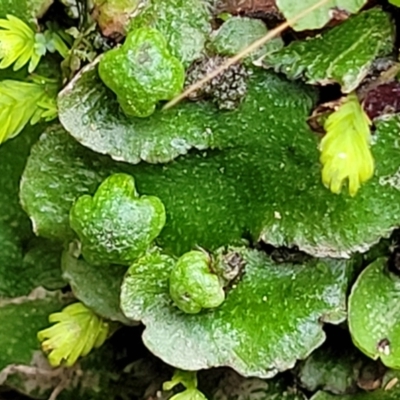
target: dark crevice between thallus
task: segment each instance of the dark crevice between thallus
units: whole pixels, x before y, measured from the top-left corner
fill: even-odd
[[[67,29],[76,26],[77,21],[66,14],[66,6],[60,2],[55,1],[50,7],[42,19],[39,21],[41,25],[45,26],[46,22],[52,22],[56,21],[62,28]]]
[[[319,89],[318,104],[322,104],[340,99],[342,96],[341,87],[339,84],[335,83],[324,86],[319,87]]]
[[[333,110],[335,106],[340,100],[343,95],[341,91],[341,86],[335,83],[323,86],[317,86],[316,88],[318,91],[317,101],[309,116],[307,121],[310,128],[315,134],[321,137],[325,134],[324,126],[324,122],[327,117]]]
[[[400,230],[397,230],[393,232],[393,233],[390,240],[390,245],[388,249],[388,257],[386,265],[388,271],[398,277],[400,277]]]
[[[140,325],[132,327],[124,326],[113,334],[109,340],[117,356],[116,358],[116,362],[120,368],[124,368],[131,363],[142,358],[147,358],[151,356],[150,352],[143,343],[142,336],[144,329],[144,325]]]
[[[16,391],[10,390],[9,388],[3,387],[5,388],[0,388],[0,399],[3,400],[31,400],[31,397],[28,397],[21,394]]]
[[[332,364],[339,365],[343,359],[348,359],[353,365],[353,375],[348,377],[349,379],[346,394],[366,393],[364,391],[374,390],[380,388],[382,384],[384,376],[387,370],[380,360],[373,360],[366,356],[361,352],[355,348],[346,321],[338,325],[324,324],[324,329],[326,336],[326,340],[319,351],[322,352],[331,359]],[[318,390],[328,390],[327,388],[319,387]]]
[[[292,248],[282,246],[280,247],[275,247],[270,244],[260,241],[256,247],[256,249],[265,253],[275,262],[279,264],[296,264],[300,265],[305,263],[313,259],[312,256],[302,251],[296,246],[290,247]]]
[[[400,8],[390,4],[388,1],[384,0],[385,1],[381,1],[383,11],[389,12],[391,14],[395,27],[395,34],[396,32],[395,41],[395,48],[399,50],[400,44],[400,30],[399,32],[400,26]]]
[[[400,111],[400,85],[395,78],[398,74],[400,69],[397,63],[398,59],[398,49],[400,45],[400,8],[392,5],[385,1],[375,2],[369,2],[369,6],[376,5],[381,5],[384,12],[388,12],[391,16],[395,27],[395,34],[393,52],[391,55],[375,60],[372,70],[358,90],[358,94],[365,110],[371,120],[373,120],[383,115],[396,113]]]

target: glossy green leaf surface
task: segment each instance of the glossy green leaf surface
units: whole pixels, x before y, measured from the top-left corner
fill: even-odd
[[[356,13],[364,6],[367,0],[332,0],[326,2],[307,14],[293,25],[294,29],[299,31],[304,30],[318,29],[323,27],[332,19],[332,10],[342,10],[348,13]],[[300,2],[296,0],[277,0],[276,3],[278,7],[287,19],[295,18],[301,13],[309,9],[319,2],[316,0],[305,0]]]
[[[119,106],[113,93],[102,84],[97,72],[97,66],[93,65],[87,69],[67,86],[60,94],[58,102],[60,113],[60,120],[66,129],[81,143],[99,153],[111,155],[114,159],[138,164],[142,159],[151,163],[166,162],[188,152],[192,147],[207,148],[211,145],[211,132],[207,133],[200,124],[200,116],[195,112],[189,112],[197,108],[195,104],[190,104],[183,106],[190,111],[183,114],[181,109],[174,108],[166,113],[157,113],[147,119],[129,118],[124,115]],[[207,124],[207,116],[202,113],[201,118],[205,118],[204,124]],[[81,118],[75,117],[81,114]]]
[[[204,0],[154,0],[147,3],[145,8],[138,17],[134,18],[130,26],[130,30],[135,30],[142,27],[150,27],[155,28],[163,34],[169,44],[170,50],[175,57],[176,57],[187,67],[195,60],[201,56],[204,49],[205,43],[211,30],[210,20],[211,16]]]
[[[284,82],[271,75],[262,72],[257,74],[249,85],[248,93],[245,102],[235,111],[222,113],[211,103],[205,102],[199,103],[185,102],[164,112],[160,111],[145,119],[127,118],[120,110],[114,95],[102,83],[97,72],[97,64],[94,63],[86,69],[60,93],[58,104],[60,120],[67,131],[82,144],[99,153],[108,154],[116,160],[136,164],[143,160],[150,163],[165,163],[188,153],[190,149],[227,148],[248,145],[257,145],[251,141],[265,138],[265,131],[279,124],[272,114],[277,113],[286,120],[285,113],[290,108],[284,99],[278,98],[280,90],[284,90],[293,107],[293,117],[300,121],[310,110],[312,103],[311,92]],[[264,110],[263,120],[266,126],[263,131],[253,116],[259,109]],[[268,93],[264,90],[268,86]]]
[[[214,311],[204,311],[196,315],[188,315],[175,308],[168,293],[168,278],[174,263],[171,259],[158,253],[148,254],[146,260],[140,260],[131,266],[122,285],[121,306],[125,315],[133,320],[142,320],[146,328],[143,337],[144,343],[156,355],[169,364],[184,370],[196,370],[219,366],[229,366],[245,376],[273,377],[277,372],[292,368],[297,359],[306,357],[326,339],[320,321],[337,323],[345,319],[345,295],[348,283],[348,264],[342,261],[314,260],[305,265],[275,264],[264,255],[255,251],[243,249],[239,253],[246,263],[244,276],[228,293],[225,302]]]
[[[130,322],[123,314],[120,308],[120,288],[127,268],[119,265],[113,265],[103,268],[99,268],[87,263],[82,259],[78,259],[68,252],[64,252],[62,259],[63,278],[70,284],[75,297],[100,316],[113,321],[119,321],[125,324],[130,324]]]
[[[69,225],[69,211],[73,203],[81,196],[87,194],[93,194],[102,181],[112,172],[112,164],[104,157],[95,156],[91,157],[87,151],[70,139],[63,129],[58,126],[53,126],[43,135],[38,143],[32,148],[31,161],[35,158],[36,151],[40,147],[40,157],[47,159],[48,163],[41,163],[34,166],[30,161],[21,181],[21,202],[26,212],[32,217],[33,227],[36,234],[52,239],[62,241],[73,238],[74,234]],[[58,177],[59,173],[64,177],[61,181]],[[39,190],[37,184],[42,185],[43,190]],[[60,140],[51,140],[56,137]],[[32,186],[33,181],[37,182]],[[34,210],[40,211],[37,214]]]
[[[393,29],[389,15],[384,12],[379,8],[374,8],[352,17],[338,26],[308,40],[295,41],[280,51],[272,54],[265,60],[266,66],[271,67],[287,75],[289,79],[303,78],[307,83],[324,85],[332,83],[340,83],[343,93],[348,93],[356,89],[368,73],[372,63],[377,57],[388,55],[392,52],[394,36]]]
[[[103,266],[114,264],[128,265],[136,259],[145,253],[154,240],[159,235],[165,224],[165,207],[157,197],[151,196],[140,196],[136,190],[134,178],[127,174],[120,173],[109,176],[98,188],[94,196],[84,195],[75,202],[70,212],[70,224],[79,237],[82,247],[82,253],[86,261],[94,265]]]
[[[395,274],[389,271],[387,265],[387,258],[379,258],[367,267],[359,276],[353,287],[349,300],[349,328],[355,345],[368,356],[374,359],[380,358],[385,365],[392,368],[400,369],[400,318],[398,314],[398,299],[400,295],[400,278]]]
[[[198,245],[208,250],[239,242],[243,236],[265,241],[278,247],[297,245],[300,249],[316,256],[348,257],[353,252],[366,250],[383,237],[387,237],[398,224],[400,212],[399,171],[397,142],[400,120],[397,116],[378,122],[372,152],[376,163],[375,176],[362,187],[356,197],[352,198],[345,193],[334,195],[321,184],[317,136],[307,128],[306,121],[311,103],[308,92],[272,74],[267,74],[254,84],[253,89],[262,99],[253,99],[249,96],[236,112],[221,113],[223,120],[219,129],[220,141],[232,143],[223,151],[194,152],[166,165],[150,165],[143,163],[136,166],[118,164],[84,149],[59,128],[43,136],[33,150],[23,177],[21,192],[22,203],[33,220],[39,234],[49,237],[65,238],[71,234],[68,225],[68,214],[74,200],[84,193],[94,193],[100,176],[109,175],[116,170],[127,172],[134,177],[139,194],[158,196],[166,207],[167,222],[156,242],[164,249],[180,255]],[[208,115],[200,105],[195,114],[198,120]],[[235,129],[240,121],[244,131]],[[44,171],[38,176],[37,167]],[[238,117],[242,111],[246,116]],[[229,133],[235,133],[235,140]],[[59,174],[65,178],[59,181]]]

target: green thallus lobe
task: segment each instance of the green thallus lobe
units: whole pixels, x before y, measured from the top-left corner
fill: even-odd
[[[70,215],[70,224],[77,234],[82,244],[82,253],[85,259],[93,265],[104,265],[115,264],[128,265],[144,254],[149,247],[159,234],[164,226],[166,218],[164,204],[155,196],[139,196],[136,190],[133,177],[126,174],[120,173],[112,175],[103,181],[94,196],[86,195],[80,197],[71,208]]]
[[[168,100],[179,94],[184,85],[185,71],[182,63],[170,53],[167,42],[162,34],[154,28],[140,28],[128,34],[126,41],[121,47],[111,50],[104,55],[99,64],[99,74],[104,83],[117,95],[118,102],[126,115],[144,118],[150,116],[155,110],[157,103],[162,100]]]

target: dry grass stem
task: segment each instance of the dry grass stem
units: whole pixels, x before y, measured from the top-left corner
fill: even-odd
[[[332,0],[322,0],[298,14],[297,16],[281,24],[277,27],[270,31],[263,37],[254,42],[236,55],[229,59],[223,64],[217,68],[211,73],[189,87],[179,95],[167,103],[163,108],[163,110],[169,109],[177,104],[188,96],[202,87],[206,83],[213,79],[225,70],[250,54],[281,33],[301,19],[330,1]]]

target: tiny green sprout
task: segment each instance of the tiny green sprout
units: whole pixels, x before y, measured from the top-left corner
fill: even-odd
[[[185,387],[184,391],[176,394],[171,397],[170,400],[207,400],[203,393],[197,389],[198,382],[197,381],[197,373],[189,371],[176,370],[171,380],[163,383],[163,391],[169,391],[179,384],[181,384]]]
[[[29,63],[28,70],[30,73],[34,71],[38,65],[42,56],[45,52],[45,47],[41,46],[41,41],[37,42],[36,33],[23,21],[11,15],[7,15],[7,19],[0,19],[0,56],[1,60],[0,65],[0,69],[4,69],[14,64],[13,70],[18,70],[28,63]]]
[[[36,33],[23,21],[18,18],[11,15],[7,15],[7,19],[0,19],[0,69],[6,69],[12,65],[15,71],[20,69],[28,63],[28,72],[31,73],[36,69],[42,57],[48,51],[52,52],[57,51],[64,57],[68,54],[69,49],[65,43],[62,34],[51,29],[48,30],[43,33]]]
[[[171,297],[179,309],[189,314],[194,314],[198,313],[203,309],[215,308],[222,304],[225,298],[225,293],[223,289],[223,285],[219,277],[210,269],[211,265],[210,257],[204,251],[192,251],[181,256],[174,267],[171,272],[169,284],[170,292]]]
[[[68,367],[74,366],[79,357],[84,357],[94,348],[100,347],[105,341],[109,335],[109,324],[89,309],[83,303],[77,302],[66,307],[60,312],[49,315],[49,323],[57,323],[51,327],[38,332],[38,338],[41,343],[43,351],[48,354],[49,364],[56,368],[62,364]]]
[[[147,28],[140,28],[131,32],[122,46],[111,50],[104,55],[99,64],[99,74],[102,80],[117,96],[119,104],[126,115],[144,118],[150,116],[155,110],[157,103],[162,100],[169,100],[179,94],[184,85],[185,73],[183,64],[170,53],[167,42],[162,34],[155,29]]]
[[[47,51],[53,53],[57,52],[62,58],[66,59],[69,55],[70,50],[69,46],[71,43],[72,37],[65,32],[58,28],[58,26],[54,24],[48,23],[47,26],[48,29],[43,33],[44,41]]]
[[[0,82],[0,144],[18,135],[25,127],[29,122],[32,126],[41,120],[50,121],[56,118],[58,114],[56,100],[57,94],[59,87],[56,81],[38,76],[35,76],[31,82],[25,82],[13,80],[4,80]]]
[[[323,166],[322,173],[322,180],[325,186],[329,188],[332,192],[337,194],[341,192],[342,185],[348,180],[348,187],[350,196],[355,196],[361,185],[372,177],[374,172],[374,160],[370,148],[371,135],[370,130],[370,126],[371,122],[360,104],[356,94],[350,94],[344,100],[337,110],[332,113],[327,119],[324,126],[326,133],[320,144],[321,155],[320,160]]]

